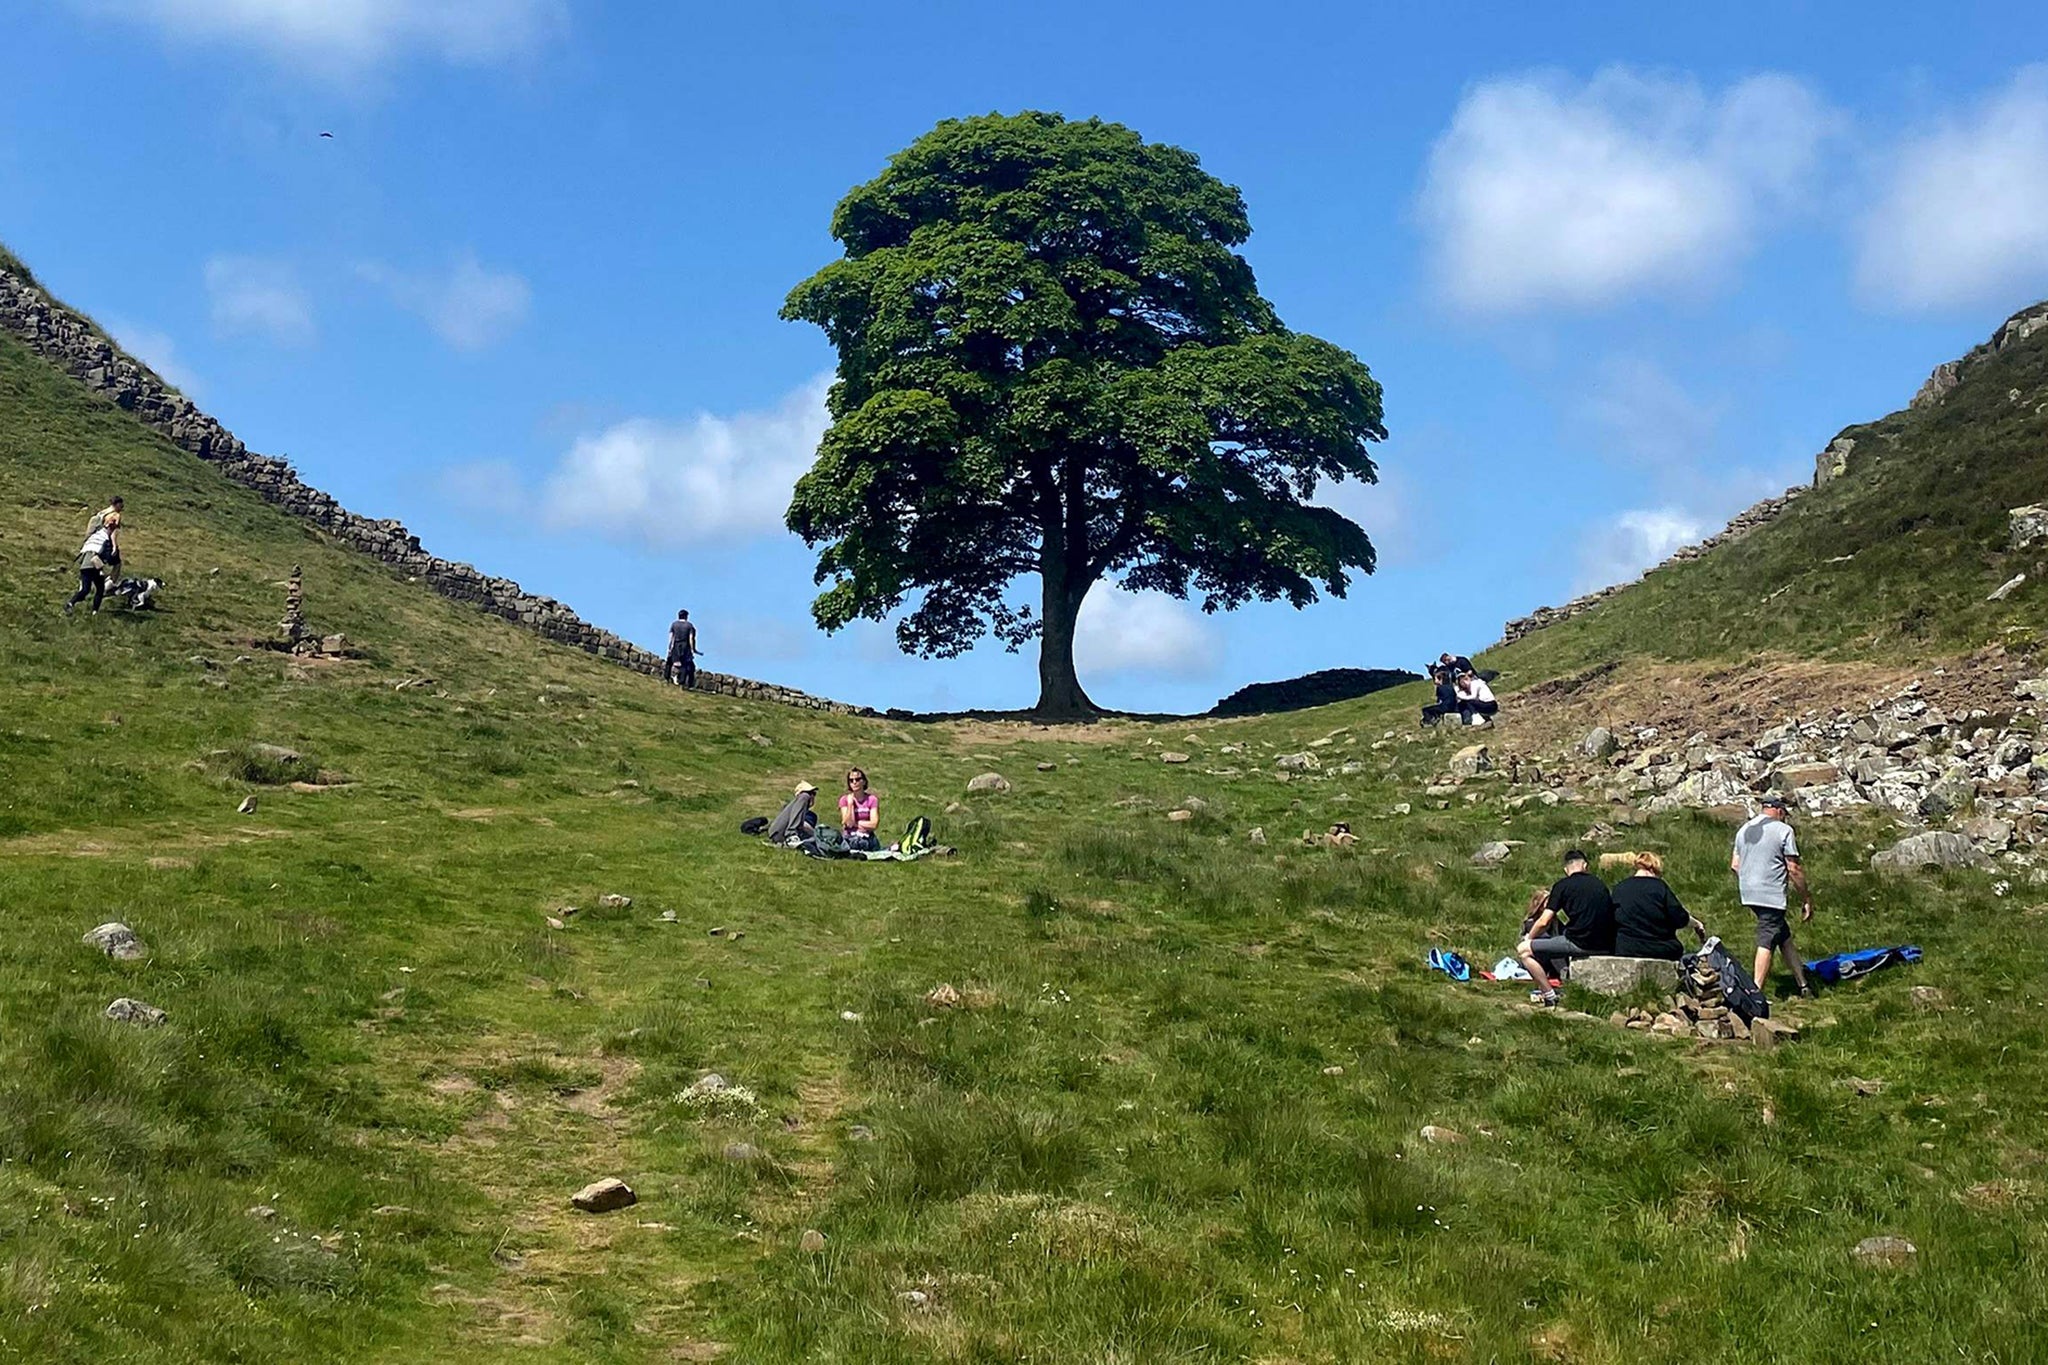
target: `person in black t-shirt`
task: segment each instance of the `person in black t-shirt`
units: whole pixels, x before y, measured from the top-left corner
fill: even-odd
[[[1564,857],[1564,875],[1550,890],[1546,907],[1516,947],[1516,956],[1538,986],[1529,998],[1536,1003],[1555,1006],[1559,997],[1551,982],[1559,976],[1554,967],[1569,959],[1612,954],[1616,951],[1614,903],[1605,882],[1588,870],[1588,857],[1582,850],[1572,849]]]
[[[1662,878],[1662,860],[1658,854],[1648,851],[1635,854],[1635,874],[1618,882],[1611,892],[1616,914],[1615,951],[1620,956],[1677,960],[1684,954],[1676,933],[1689,927],[1703,945],[1707,936],[1703,923],[1689,913]]]

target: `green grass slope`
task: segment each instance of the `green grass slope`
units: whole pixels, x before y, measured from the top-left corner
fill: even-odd
[[[1913,662],[2038,632],[2048,548],[2007,549],[2007,510],[2048,499],[2048,328],[1965,367],[1965,382],[1937,406],[1901,411],[1842,433],[1856,440],[1849,472],[1799,498],[1779,519],[1694,561],[1660,569],[1595,609],[1486,655],[1516,686],[1611,658],[1742,659],[1769,652],[1818,658]],[[2030,584],[2000,603],[1987,596],[2019,571],[2029,574]]]
[[[1940,882],[1862,877],[1864,826],[1812,830],[1819,949],[1914,938],[1929,961],[1788,1011],[1807,1036],[1774,1052],[1668,1043],[1587,1019],[1528,1013],[1511,987],[1454,987],[1419,964],[1431,942],[1489,961],[1512,939],[1523,897],[1597,813],[1422,796],[1452,736],[1410,742],[1409,689],[1288,716],[1064,730],[834,718],[670,690],[438,599],[313,536],[0,340],[0,1192],[0,1357],[33,1360],[1583,1361],[2033,1359],[2048,1332],[2042,1190],[2048,1055],[2040,1002],[2048,910],[1961,873]],[[872,773],[891,824],[925,811],[960,856],[906,866],[813,862],[735,833],[805,776],[831,791],[848,762]],[[85,515],[116,488],[129,499],[129,567],[169,579],[161,614],[59,617]],[[1673,883],[1718,930],[1740,939],[1720,827],[1688,817],[1623,832],[1667,852]],[[357,641],[364,660],[309,668],[257,649],[300,562],[313,624]],[[568,1194],[604,1174],[628,1179],[640,1204],[602,1217],[572,1212]],[[113,963],[78,936],[118,917],[152,946],[146,963]],[[1850,1248],[1876,1233],[1911,1238],[1914,1264],[1873,1271]],[[1344,817],[1363,834],[1356,851],[1301,847],[1295,836]],[[1470,850],[1491,837],[1524,840],[1504,875],[1473,869]],[[116,995],[170,1011],[154,1031],[102,1019]],[[681,1095],[707,1069],[748,1092],[708,1106]],[[1307,748],[1322,768],[1282,781],[1273,756]],[[1014,790],[965,798],[966,779],[993,767]],[[1948,1009],[1915,1009],[1912,985],[1940,987]]]

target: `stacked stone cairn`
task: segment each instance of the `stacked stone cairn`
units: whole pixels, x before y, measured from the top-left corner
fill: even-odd
[[[1788,1023],[1760,1017],[1746,1024],[1725,1002],[1717,970],[1703,958],[1679,974],[1678,990],[1667,998],[1664,1009],[1638,1007],[1609,1015],[1609,1022],[1623,1027],[1673,1037],[1692,1037],[1712,1041],[1749,1041],[1760,1046],[1773,1046],[1779,1041],[1798,1037],[1798,1029]]]

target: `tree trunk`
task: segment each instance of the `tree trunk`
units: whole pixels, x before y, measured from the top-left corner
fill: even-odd
[[[1041,689],[1035,711],[1045,717],[1066,719],[1091,717],[1101,713],[1082,688],[1075,670],[1073,654],[1075,624],[1087,584],[1077,593],[1070,589],[1062,572],[1050,569],[1043,577],[1039,670]]]

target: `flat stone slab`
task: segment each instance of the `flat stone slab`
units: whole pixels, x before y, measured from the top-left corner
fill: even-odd
[[[634,1205],[638,1201],[635,1193],[623,1180],[608,1177],[592,1183],[575,1193],[571,1198],[572,1205],[578,1209],[594,1213],[608,1212]]]
[[[1612,956],[1598,956],[1572,960],[1569,979],[1572,984],[1603,994],[1614,995],[1626,994],[1646,983],[1667,991],[1675,988],[1678,978],[1678,963],[1670,960]]]

